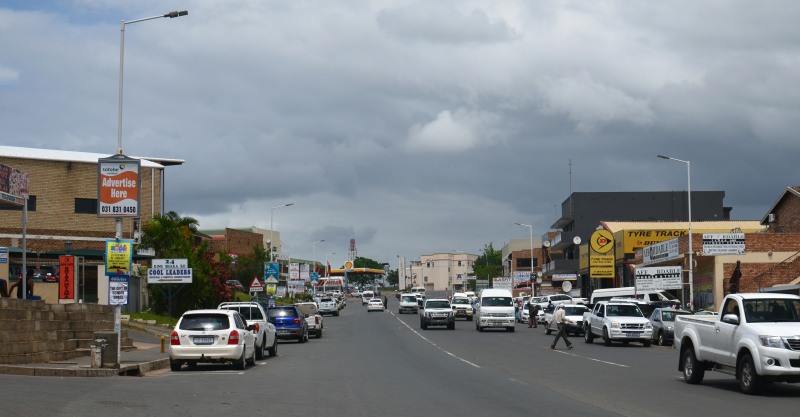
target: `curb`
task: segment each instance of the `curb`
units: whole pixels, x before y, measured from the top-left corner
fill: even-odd
[[[119,369],[101,368],[53,368],[22,366],[6,365],[0,365],[0,374],[26,376],[46,376],[69,377],[99,377],[122,376],[141,376],[149,372],[157,370],[164,369],[169,367],[169,358],[164,358],[156,360],[134,364],[122,365]]]

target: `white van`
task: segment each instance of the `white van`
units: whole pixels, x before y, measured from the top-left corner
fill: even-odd
[[[370,299],[372,299],[374,296],[374,292],[372,291],[367,290],[362,292],[362,305],[367,305]]]
[[[476,317],[474,320],[476,324],[476,330],[481,332],[486,328],[504,328],[508,331],[515,332],[515,312],[514,303],[511,291],[502,289],[485,289],[481,292],[476,311]]]
[[[597,301],[608,301],[613,298],[635,298],[650,303],[662,303],[666,304],[679,305],[680,301],[670,293],[664,290],[650,291],[635,291],[635,287],[622,287],[616,288],[597,289],[592,292],[590,302],[593,306]]]
[[[424,287],[419,286],[415,286],[411,288],[410,293],[418,293],[422,295],[423,299],[426,298],[426,291]]]

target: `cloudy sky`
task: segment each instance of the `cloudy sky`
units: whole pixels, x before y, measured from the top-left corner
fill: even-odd
[[[760,219],[788,185],[797,185],[798,125],[800,118],[800,1],[506,1],[348,0],[343,1],[149,0],[0,1],[0,134],[4,145],[96,152],[116,152],[120,36],[119,23],[188,8],[189,16],[126,24],[123,151],[130,155],[185,159],[185,165],[167,168],[167,209],[199,219],[201,228],[270,226],[271,207],[294,202],[294,206],[274,210],[274,223],[290,256],[310,258],[316,239],[316,257],[343,263],[350,238],[356,238],[359,255],[397,266],[397,254],[413,260],[421,254],[457,251],[477,253],[489,242],[498,248],[513,238],[528,238],[528,230],[513,222],[531,223],[538,238],[559,216],[562,202],[573,192],[686,190],[686,165],[656,158],[657,153],[691,161],[693,191],[724,191],[734,219]]]

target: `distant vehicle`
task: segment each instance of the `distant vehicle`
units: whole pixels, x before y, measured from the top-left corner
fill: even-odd
[[[322,337],[323,329],[323,320],[316,303],[312,302],[302,302],[294,304],[299,307],[301,312],[304,316],[310,333],[313,333],[316,337],[318,339]]]
[[[172,371],[180,371],[183,364],[193,367],[200,363],[233,363],[237,369],[244,370],[248,364],[254,365],[256,352],[254,331],[254,325],[246,326],[245,321],[236,310],[191,310],[184,313],[179,320],[171,333],[169,351],[170,367]]]
[[[481,332],[486,328],[503,328],[507,331],[511,332],[515,332],[515,313],[511,291],[500,289],[484,289],[481,293],[477,308],[475,321],[477,330]]]
[[[375,295],[373,291],[363,291],[361,295],[362,299],[362,305],[367,305],[370,299],[372,299]]]
[[[263,359],[267,350],[271,358],[277,355],[277,338],[275,326],[267,320],[266,312],[262,306],[257,302],[253,301],[247,302],[224,302],[219,305],[218,309],[238,311],[248,326],[253,325],[254,327],[253,331],[255,336],[256,352],[256,359],[261,360]]]
[[[298,306],[276,306],[268,308],[267,313],[269,321],[275,325],[278,338],[283,339],[295,339],[300,343],[304,343],[308,341],[309,337],[309,333],[308,324]]]
[[[674,343],[674,324],[676,316],[681,315],[688,315],[692,314],[688,311],[670,308],[655,308],[649,318],[650,322],[653,327],[653,339],[659,346],[670,345]]]
[[[416,294],[405,293],[400,296],[398,313],[401,314],[408,312],[416,314],[419,310],[419,307]]]
[[[558,307],[563,307],[565,310],[566,325],[565,332],[577,336],[581,335],[584,331],[583,326],[583,314],[589,311],[586,306],[577,304],[563,304]],[[545,329],[546,334],[550,334],[554,331],[558,331],[557,323],[552,322],[553,313],[546,313],[544,319],[546,324]]]
[[[227,280],[226,283],[227,286],[233,288],[238,292],[245,292],[245,290],[242,284],[237,280]]]
[[[58,282],[58,267],[54,266],[37,266],[32,270],[32,277],[34,281],[41,282]]]
[[[426,299],[423,310],[419,312],[421,329],[426,330],[430,326],[445,326],[450,330],[455,330],[455,314],[451,307],[450,302],[446,299]]]
[[[381,299],[377,298],[373,298],[368,301],[368,304],[367,308],[368,312],[377,311],[384,311],[384,307],[383,302]]]
[[[325,316],[323,315],[329,314],[335,316],[339,316],[339,309],[336,301],[332,297],[328,296],[323,296],[325,297],[320,298],[319,305],[319,314]]]
[[[663,290],[653,291],[644,291],[638,290],[634,287],[622,287],[618,288],[607,288],[594,290],[591,295],[591,304],[595,304],[599,301],[607,301],[613,298],[636,298],[648,303],[654,304],[657,307],[680,307],[680,301],[674,296],[668,292]]]
[[[471,302],[469,298],[465,295],[463,296],[454,296],[451,302],[451,306],[453,310],[454,314],[456,318],[461,317],[465,318],[468,322],[473,320],[473,312]]]

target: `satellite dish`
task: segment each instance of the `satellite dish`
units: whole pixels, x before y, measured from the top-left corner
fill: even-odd
[[[581,242],[581,238],[579,236],[575,236],[573,239],[573,243],[576,245],[579,245]]]
[[[572,290],[572,285],[570,281],[563,281],[562,286],[562,290],[566,293],[567,293]]]
[[[551,246],[551,242],[548,240],[549,241],[544,241],[543,244],[544,247],[549,248]]]

